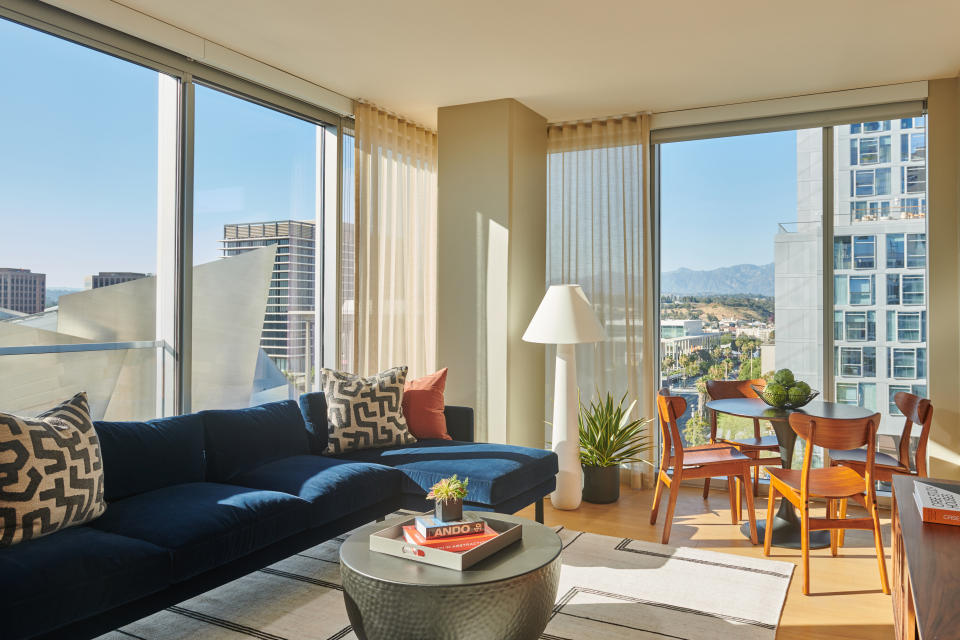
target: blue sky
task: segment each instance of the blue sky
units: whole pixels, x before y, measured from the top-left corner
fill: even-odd
[[[156,229],[158,73],[0,19],[0,73],[6,89],[0,100],[0,267],[23,267],[47,274],[47,287],[83,287],[84,276],[101,271],[156,272]],[[195,176],[195,263],[216,259],[223,223],[313,217],[315,190],[315,125],[203,87],[197,89]]]
[[[84,276],[101,271],[156,272],[157,72],[0,19],[0,74],[6,87],[0,107],[0,267],[23,267],[47,274],[47,287],[82,287]],[[778,222],[795,220],[796,196],[795,133],[780,133],[669,144],[662,147],[662,266],[665,271],[677,268],[707,269],[745,262],[759,264],[773,261],[773,236]],[[223,223],[312,218],[315,198],[315,125],[200,86],[196,98],[195,215],[195,264],[217,259]]]
[[[661,270],[668,271],[683,267],[694,269],[709,269],[743,263],[762,264],[773,262],[774,237],[778,223],[796,221],[797,188],[796,151],[796,131],[773,133],[665,144],[661,148]]]

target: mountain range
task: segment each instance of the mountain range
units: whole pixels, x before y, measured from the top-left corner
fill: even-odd
[[[669,295],[703,295],[746,294],[774,296],[774,262],[764,265],[742,264],[708,270],[694,270],[683,268],[661,273],[661,293]]]

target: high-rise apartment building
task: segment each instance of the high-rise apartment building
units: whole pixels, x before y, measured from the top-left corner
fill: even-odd
[[[150,274],[131,272],[100,272],[85,278],[85,288],[89,290],[118,284],[147,277]]]
[[[225,224],[221,250],[224,258],[266,246],[277,245],[277,252],[268,297],[260,346],[282,371],[301,374],[308,370],[307,361],[311,354],[308,344],[313,345],[315,302],[316,228],[315,222],[299,221],[271,221],[273,222]]]
[[[833,230],[833,292],[832,325],[821,329],[823,314],[819,266],[822,243],[822,169],[819,163],[822,140],[820,130],[798,131],[798,223],[783,226],[776,238],[776,364],[820,382],[824,335],[833,344],[833,392],[838,402],[863,406],[883,414],[882,430],[893,434],[902,428],[902,418],[892,399],[899,390],[927,396],[927,358],[926,145],[925,118],[918,117],[834,127],[834,207]]]
[[[9,268],[0,268],[0,308],[28,314],[41,313],[45,307],[46,285],[46,275],[41,273],[33,273],[29,269]]]

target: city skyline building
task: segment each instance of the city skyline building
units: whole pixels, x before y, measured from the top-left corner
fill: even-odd
[[[793,368],[798,377],[815,378],[820,386],[823,336],[833,344],[833,392],[837,402],[862,406],[882,413],[881,432],[900,433],[902,418],[892,399],[899,390],[927,396],[927,353],[926,150],[925,117],[915,117],[834,127],[834,145],[833,292],[832,327],[819,327],[823,315],[820,272],[822,188],[821,130],[797,132],[798,212],[796,224],[782,225],[776,239],[776,366]]]
[[[311,347],[314,343],[316,302],[315,290],[316,274],[316,223],[309,221],[280,220],[263,222],[225,224],[221,246],[222,257],[230,257],[265,246],[276,245],[277,249],[271,280],[261,339],[261,348],[282,371],[289,373],[304,374],[311,368],[307,361],[312,361]]]
[[[0,308],[26,314],[42,313],[45,308],[46,284],[46,274],[33,272],[29,269],[19,268],[0,268]]]
[[[86,276],[85,281],[85,289],[90,290],[127,282],[147,277],[152,274],[133,272],[104,272],[102,271],[97,274]]]

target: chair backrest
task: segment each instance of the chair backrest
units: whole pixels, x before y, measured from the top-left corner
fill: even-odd
[[[757,394],[750,386],[755,385],[761,388],[765,387],[766,383],[764,379],[760,378],[751,380],[710,380],[706,382],[707,395],[712,399],[749,398],[758,398]]]
[[[806,441],[802,472],[801,494],[806,495],[813,455],[813,446],[819,446],[826,449],[851,450],[867,445],[865,472],[865,490],[874,491],[873,475],[876,445],[876,434],[881,418],[880,413],[861,419],[831,419],[814,417],[800,412],[794,412],[789,415],[789,423],[794,432]]]
[[[767,384],[763,378],[749,380],[707,380],[706,385],[707,394],[710,400],[744,398],[759,398],[757,394],[750,385],[755,385],[760,388],[764,388]],[[716,442],[717,434],[717,426],[716,413],[711,410],[711,422],[710,439],[711,443]],[[753,421],[754,431],[754,437],[759,440],[760,436],[760,428],[759,421],[755,417]]]
[[[919,477],[927,477],[926,462],[926,452],[932,420],[933,408],[929,400],[907,392],[897,392],[894,397],[894,402],[905,417],[905,422],[899,446],[899,461],[910,469],[910,440],[912,428],[914,424],[922,425],[917,449],[915,465]]]
[[[670,455],[671,449],[677,455],[682,456],[683,442],[680,436],[677,420],[686,410],[687,404],[684,398],[670,395],[669,388],[664,387],[659,391],[657,399],[658,405],[658,412],[664,455],[665,459]]]

